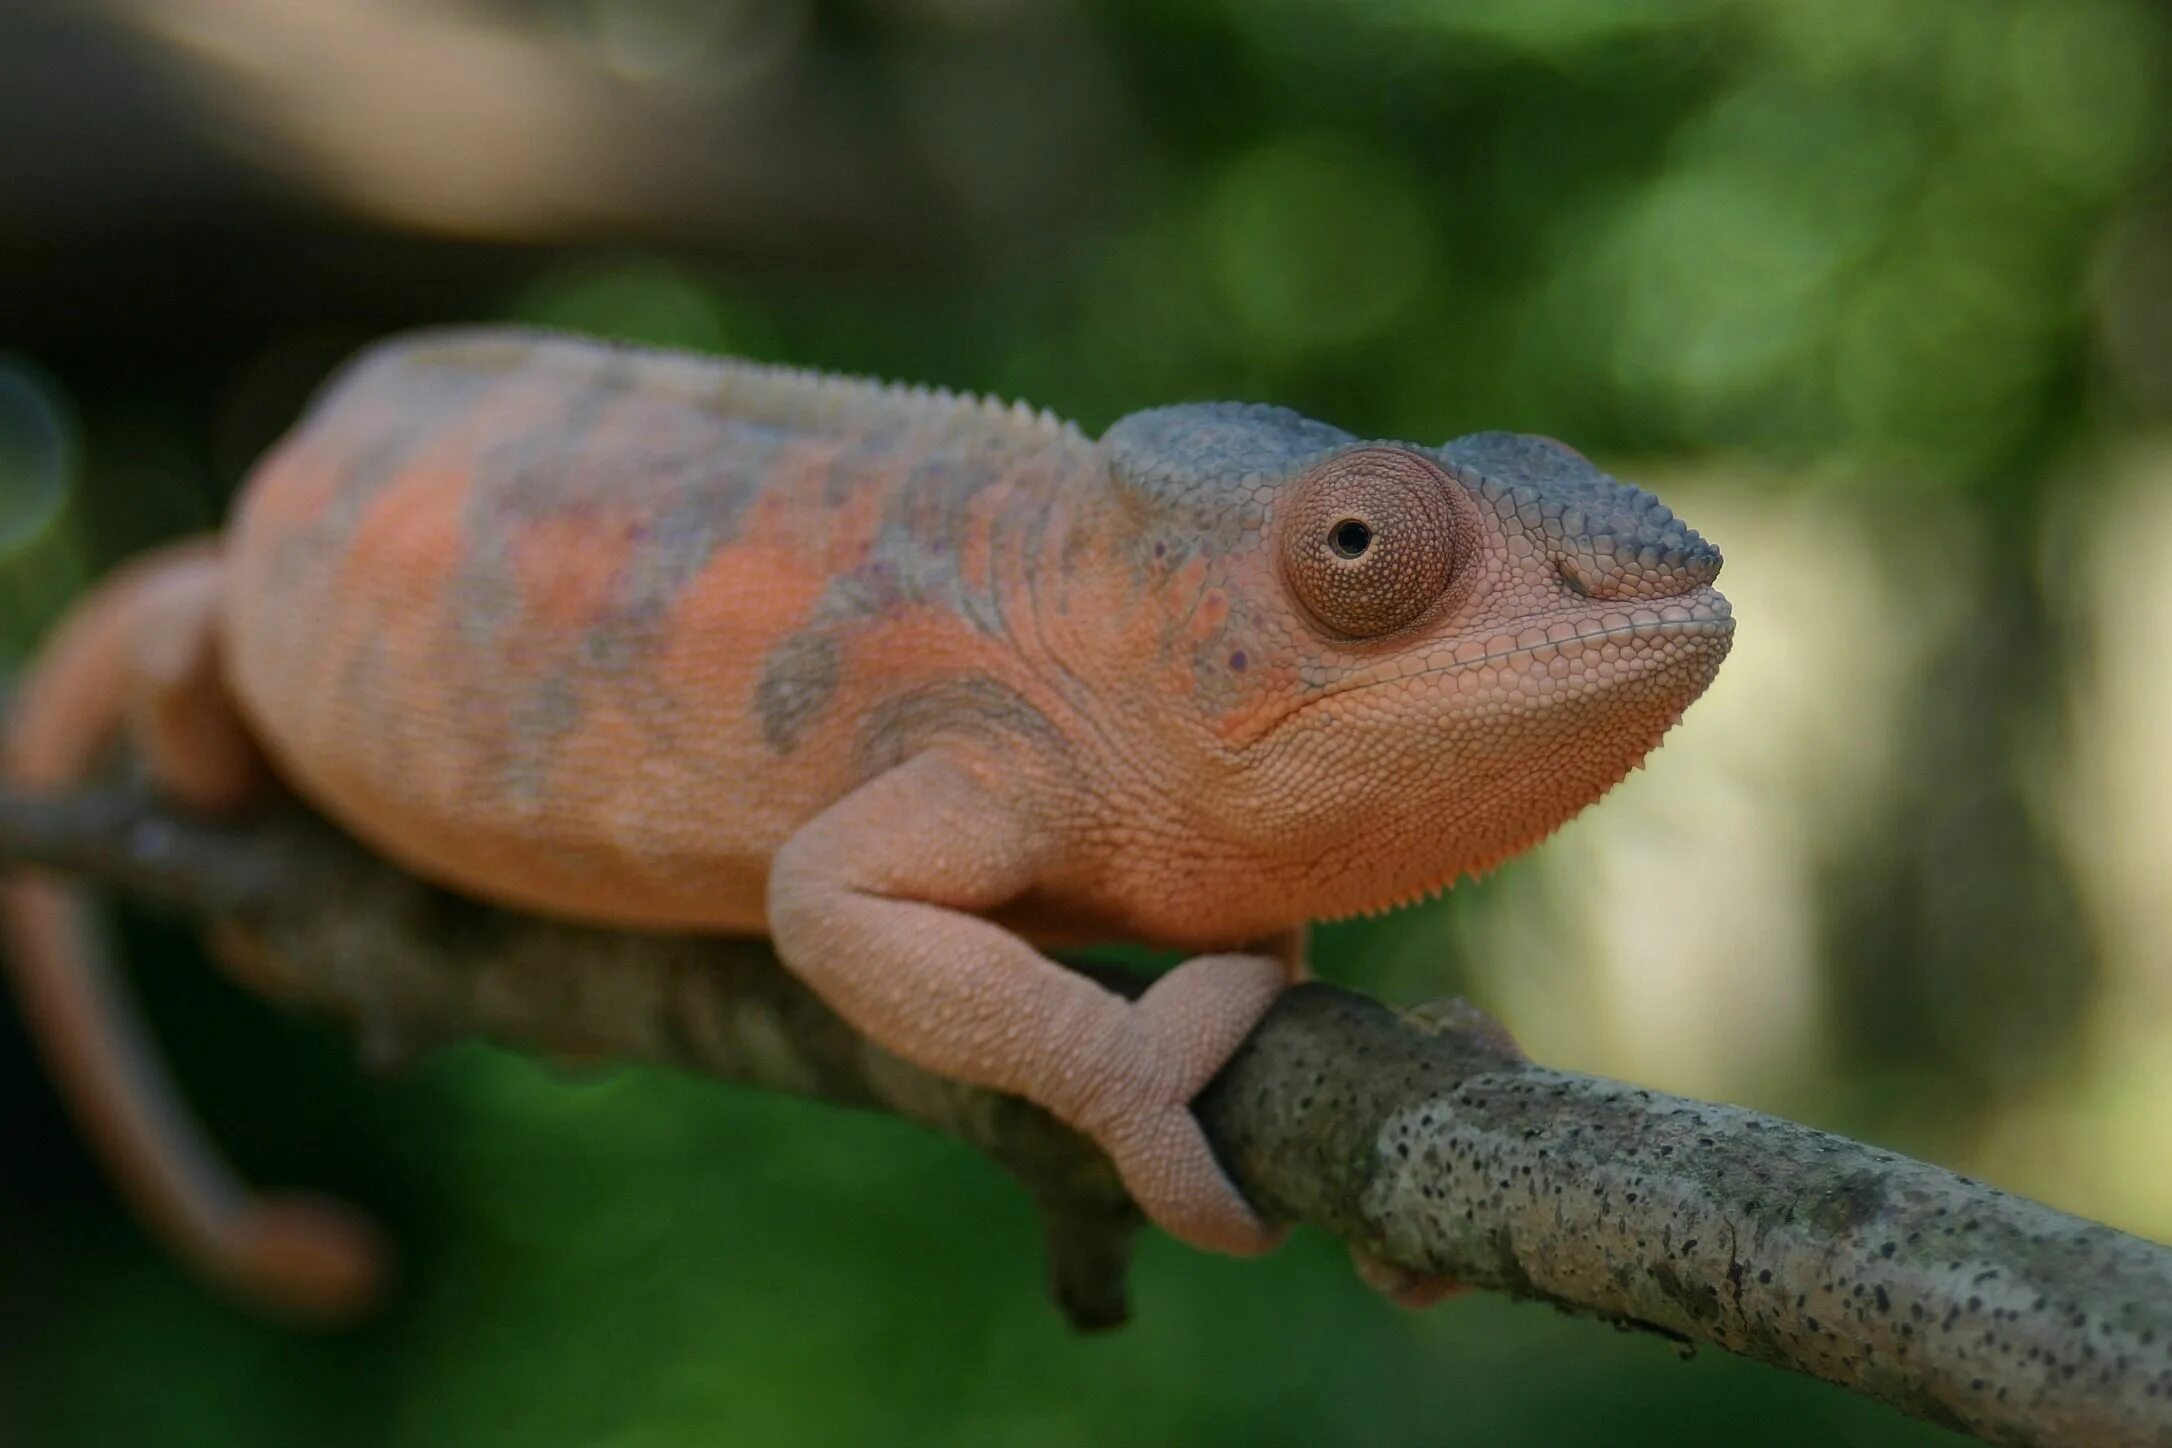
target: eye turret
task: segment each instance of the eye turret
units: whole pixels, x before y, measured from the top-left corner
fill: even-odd
[[[1326,629],[1348,636],[1366,638],[1392,633],[1424,616],[1454,586],[1464,530],[1452,497],[1453,485],[1435,464],[1407,452],[1385,448],[1363,448],[1332,457],[1297,482],[1280,520],[1282,560],[1290,585],[1302,604]]]

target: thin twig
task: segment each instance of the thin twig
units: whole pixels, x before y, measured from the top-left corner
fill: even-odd
[[[1739,1108],[1700,1103],[1528,1063],[1470,1016],[1431,1008],[1403,1013],[1317,983],[1289,991],[1196,1106],[1235,1179],[1268,1213],[1328,1231],[1388,1263],[1538,1300],[1805,1372],[1994,1442],[2172,1446],[2172,1251],[1906,1158]],[[185,819],[137,797],[106,794],[46,802],[0,796],[0,857],[76,871],[213,917],[227,957],[258,991],[357,1020],[369,1041],[413,1048],[472,1034],[557,1053],[641,1059],[907,1117],[953,1135],[999,1160],[1028,1187],[1047,1219],[1053,1292],[1074,1324],[1096,1328],[1122,1321],[1129,1243],[1139,1221],[1105,1160],[1086,1142],[1026,1103],[924,1074],[855,1036],[755,942],[630,934],[551,923],[457,899],[383,864],[311,818],[291,813],[230,826]]]

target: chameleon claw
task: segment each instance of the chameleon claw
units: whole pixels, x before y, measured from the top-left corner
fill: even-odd
[[[1349,1248],[1353,1269],[1363,1282],[1401,1307],[1413,1310],[1423,1310],[1470,1291],[1467,1286],[1443,1275],[1421,1273],[1383,1260],[1353,1242]]]

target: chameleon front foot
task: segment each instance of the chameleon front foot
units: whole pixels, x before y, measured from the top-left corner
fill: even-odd
[[[1215,955],[1188,960],[1155,982],[1125,1013],[1123,1035],[1094,1072],[1088,1098],[1068,1115],[1110,1155],[1126,1188],[1151,1221],[1177,1239],[1202,1250],[1238,1256],[1259,1256],[1279,1246],[1288,1229],[1264,1222],[1223,1172],[1189,1103],[1228,1060],[1284,988],[1287,979],[1282,962],[1256,955]]]

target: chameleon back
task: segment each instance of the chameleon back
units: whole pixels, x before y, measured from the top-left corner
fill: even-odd
[[[902,735],[1017,702],[1033,686],[990,641],[1010,629],[994,544],[1031,519],[1037,533],[1092,454],[1088,441],[1055,420],[968,399],[553,337],[495,331],[426,335],[375,349],[344,371],[249,481],[229,534],[222,626],[228,673],[249,720],[289,783],[372,844],[426,874],[505,903],[608,923],[759,930],[768,859],[790,832],[911,742]]]

